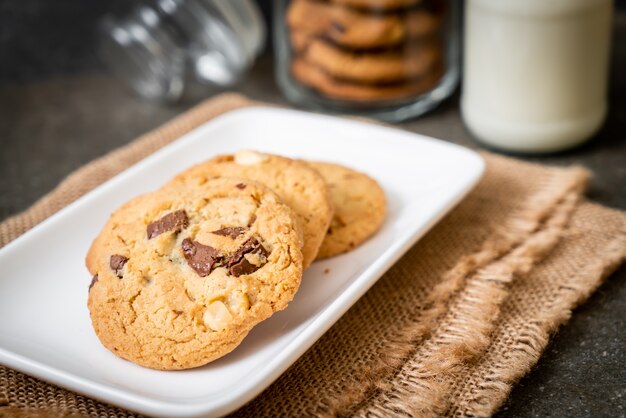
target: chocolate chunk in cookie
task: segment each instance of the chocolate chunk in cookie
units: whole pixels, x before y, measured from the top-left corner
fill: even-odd
[[[333,21],[332,20],[331,25],[336,31],[340,33],[344,33],[347,31],[347,27],[343,24],[337,21]]]
[[[231,275],[238,277],[242,275],[250,274],[262,267],[267,261],[268,252],[258,240],[253,237],[244,243],[230,258],[227,264]]]
[[[120,279],[123,277],[122,270],[128,259],[127,257],[121,255],[115,254],[116,255],[111,255],[109,263],[110,267]]]
[[[185,258],[191,268],[195,271],[202,277],[204,277],[210,274],[216,262],[222,259],[219,250],[216,249],[210,246],[204,245],[196,241],[193,241],[187,238],[183,240],[181,247]]]
[[[158,220],[151,223],[147,226],[147,234],[149,240],[167,231],[179,232],[188,226],[189,222],[187,214],[184,210],[178,210],[164,216]]]
[[[233,239],[235,239],[239,236],[245,233],[246,229],[247,228],[241,227],[224,227],[220,229],[215,231],[210,232],[213,234],[223,236],[227,236]]]
[[[91,290],[91,289],[95,284],[98,280],[98,274],[95,274],[92,278],[92,279],[89,286],[89,290]]]

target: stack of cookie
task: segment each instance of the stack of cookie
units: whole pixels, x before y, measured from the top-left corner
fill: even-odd
[[[336,164],[307,162],[251,151],[244,151],[231,155],[219,156],[179,174],[157,191],[135,198],[114,212],[89,250],[85,263],[92,277],[88,302],[93,327],[102,344],[118,356],[143,366],[163,370],[185,369],[204,365],[232,351],[255,325],[286,307],[298,290],[303,272],[315,259],[333,256],[350,250],[371,236],[381,226],[386,211],[385,194],[376,182],[364,174]]]
[[[444,72],[441,31],[444,10],[442,1],[430,0],[293,0],[289,6],[286,17],[293,53],[291,71],[294,78],[303,84],[330,98],[350,101],[365,102],[383,101],[417,96],[437,86]]]

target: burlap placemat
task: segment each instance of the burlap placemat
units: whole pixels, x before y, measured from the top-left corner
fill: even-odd
[[[626,257],[626,214],[581,200],[588,173],[582,169],[538,166],[486,153],[487,170],[484,178],[473,192],[438,225],[411,249],[333,328],[264,393],[234,414],[238,416],[322,416],[345,415],[380,417],[397,416],[490,416],[502,404],[514,384],[536,363],[553,331],[569,317],[573,308],[587,298]],[[209,119],[233,109],[256,104],[242,97],[229,94],[207,101],[165,125],[79,169],[28,210],[0,224],[0,246],[7,243],[97,185]],[[135,415],[42,382],[0,366],[0,416],[74,416],[129,417]]]

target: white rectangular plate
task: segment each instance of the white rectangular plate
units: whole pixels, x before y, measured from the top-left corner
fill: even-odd
[[[92,191],[0,250],[0,363],[7,366],[100,400],[145,414],[168,417],[220,416],[234,410],[264,390],[300,356],[372,286],[391,265],[395,262],[476,184],[484,169],[483,161],[476,153],[454,145],[407,132],[355,121],[294,111],[258,107],[229,112],[201,126]],[[364,171],[379,181],[387,193],[389,206],[388,217],[381,230],[362,246],[344,255],[316,263],[305,273],[300,290],[289,307],[256,327],[238,348],[223,358],[201,368],[177,372],[156,371],[140,367],[116,357],[100,344],[92,329],[86,304],[88,285],[91,279],[84,266],[84,254],[112,211],[134,196],[157,188],[173,175],[191,165],[221,153],[230,153],[240,149],[254,149],[304,159],[333,161]]]

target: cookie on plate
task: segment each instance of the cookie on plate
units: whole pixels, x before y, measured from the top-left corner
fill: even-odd
[[[442,66],[437,66],[420,78],[399,83],[385,84],[373,84],[361,83],[335,78],[318,67],[301,59],[295,59],[291,66],[291,73],[295,79],[308,86],[331,98],[349,101],[379,101],[400,99],[415,96],[427,92],[436,86],[441,80],[443,73]]]
[[[265,186],[259,183],[238,179],[211,179],[201,188],[180,186],[174,189],[161,190],[135,198],[114,212],[88,252],[86,265],[93,278],[89,290],[88,305],[94,330],[104,346],[117,355],[145,367],[164,370],[185,369],[203,365],[233,351],[255,325],[287,306],[298,289],[302,273],[301,233],[294,212]]]
[[[186,185],[203,186],[209,179],[217,177],[235,177],[249,179],[263,183],[275,192],[281,200],[293,209],[302,225],[304,236],[303,257],[305,269],[315,259],[331,220],[333,212],[332,199],[324,179],[315,171],[302,162],[270,154],[253,151],[240,151],[232,155],[219,156],[197,165],[181,173],[164,187],[177,187],[182,184]]]
[[[386,200],[384,191],[377,182],[365,174],[337,164],[322,162],[309,162],[310,166],[314,168],[322,175],[329,185],[335,206],[335,214],[323,242],[318,255],[318,259],[330,257],[349,251],[365,241],[379,229],[386,217]]]
[[[325,37],[340,45],[350,48],[361,49],[367,48],[371,49],[397,45],[413,39],[432,35],[440,26],[441,17],[421,9],[410,10],[403,14],[373,14],[329,3],[310,0],[295,0],[290,5],[287,14],[287,22],[292,32],[292,43],[297,51],[301,51],[310,42],[312,37]]]

